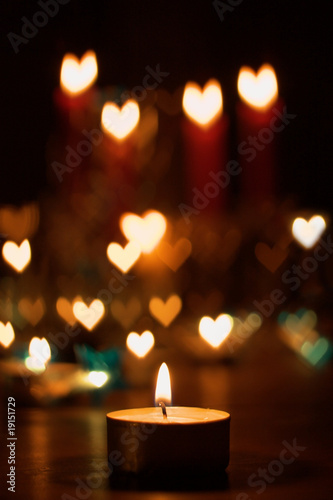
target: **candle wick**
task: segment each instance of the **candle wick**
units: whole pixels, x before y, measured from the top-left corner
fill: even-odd
[[[164,402],[159,402],[159,406],[161,407],[163,415],[163,418],[167,418],[166,406]]]

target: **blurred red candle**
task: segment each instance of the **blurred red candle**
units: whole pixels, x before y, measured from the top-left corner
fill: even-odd
[[[241,179],[241,187],[242,199],[258,206],[275,196],[277,185],[277,144],[276,134],[285,127],[281,119],[283,103],[278,97],[278,85],[274,69],[266,63],[259,70],[257,74],[250,68],[242,66],[238,78],[238,91],[242,101],[238,103],[237,109],[238,131],[239,142],[238,147],[239,161],[242,168]]]
[[[224,184],[219,175],[224,170],[227,160],[227,149],[228,119],[223,114],[223,102],[220,84],[215,80],[209,80],[202,90],[196,83],[190,82],[185,86],[183,98],[183,107],[186,117],[183,121],[182,126],[185,154],[185,165],[186,201],[197,209],[203,208],[205,214],[219,212],[226,201],[226,191],[219,183]]]
[[[103,163],[111,189],[117,190],[118,204],[121,211],[126,210],[133,210],[135,206],[135,190],[137,183],[138,174],[137,169],[137,129],[140,119],[140,108],[135,100],[130,99],[124,103],[121,108],[116,104],[112,102],[108,102],[104,104],[101,117],[101,127],[105,136],[103,143]]]
[[[96,89],[93,85],[97,78],[98,70],[96,56],[93,51],[87,51],[80,60],[73,54],[66,54],[63,58],[60,75],[60,87],[56,88],[54,94],[54,102],[58,113],[60,135],[63,145],[57,154],[58,164],[53,167],[59,180],[65,180],[72,191],[81,189],[82,175],[83,170],[89,166],[90,149],[92,149],[91,131],[94,126],[93,106],[96,96]]]
[[[86,107],[89,103],[93,94],[93,85],[97,78],[98,72],[97,62],[95,53],[92,51],[87,51],[80,60],[73,54],[66,54],[63,59],[62,64],[60,78],[60,88],[57,89],[55,98],[60,106],[65,109],[76,109]]]

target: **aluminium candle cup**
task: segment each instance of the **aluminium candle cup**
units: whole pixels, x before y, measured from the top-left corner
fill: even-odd
[[[107,414],[107,428],[108,460],[111,473],[110,478],[111,484],[119,484],[120,480],[126,485],[134,478],[143,480],[152,479],[162,488],[172,478],[182,480],[189,477],[194,481],[197,476],[209,480],[225,477],[224,469],[228,466],[229,457],[230,415],[223,411],[198,408],[180,407],[166,407],[167,418],[163,417],[161,408],[148,408],[114,411]]]

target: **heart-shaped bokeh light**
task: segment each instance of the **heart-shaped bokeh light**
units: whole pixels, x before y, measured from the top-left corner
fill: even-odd
[[[104,106],[102,112],[101,121],[103,130],[109,135],[118,140],[123,140],[134,130],[138,123],[140,118],[140,111],[137,102],[133,100],[129,100],[122,106],[121,110],[115,103],[107,102]]]
[[[177,316],[181,310],[182,306],[182,301],[178,295],[173,295],[168,298],[166,302],[161,299],[157,297],[152,298],[149,303],[149,308],[150,312],[162,325],[166,327],[170,325],[171,323]]]
[[[238,78],[238,91],[241,98],[245,103],[258,110],[265,111],[275,102],[278,96],[278,86],[275,71],[269,64],[265,64],[259,69],[257,75],[250,67],[241,67]]]
[[[145,357],[148,353],[153,347],[155,342],[153,334],[147,330],[140,335],[135,332],[131,332],[127,337],[126,344],[129,350],[133,353],[138,357],[141,358]]]
[[[89,307],[81,300],[75,301],[73,304],[73,313],[76,318],[84,327],[90,331],[94,329],[101,320],[104,315],[105,311],[104,304],[98,299],[94,299],[91,303]]]
[[[140,256],[141,252],[141,248],[139,244],[135,241],[129,241],[127,245],[123,248],[122,246],[117,243],[110,243],[107,249],[107,256],[110,262],[114,264],[121,270],[125,273],[133,266]]]
[[[14,340],[15,338],[15,334],[12,326],[10,322],[7,322],[6,325],[0,321],[0,342],[5,348],[9,347]]]
[[[113,299],[110,306],[111,312],[115,319],[126,329],[130,327],[137,320],[141,313],[142,309],[141,303],[137,297],[132,297],[125,305],[121,300]]]
[[[40,373],[44,371],[46,367],[47,362],[51,359],[51,351],[50,346],[46,339],[44,338],[41,339],[35,336],[31,341],[29,345],[29,357],[25,360],[25,364],[28,369],[36,373]]]
[[[67,54],[63,60],[61,70],[60,82],[62,90],[67,94],[71,96],[77,95],[87,90],[95,81],[97,79],[98,71],[96,56],[93,51],[87,51],[82,57],[80,61],[74,54]]]
[[[221,87],[218,81],[211,79],[206,84],[202,90],[199,85],[194,82],[188,82],[185,87],[183,97],[183,108],[186,115],[195,123],[203,127],[211,126],[221,114],[223,104]]]
[[[314,246],[318,241],[326,228],[326,223],[324,218],[319,215],[315,215],[308,221],[302,218],[296,218],[293,223],[292,230],[293,235],[298,242],[305,248],[310,248]]]
[[[202,318],[199,324],[199,332],[202,338],[207,342],[214,348],[218,348],[227,337],[231,331],[233,326],[233,318],[227,314],[222,314],[217,317],[215,321],[210,317],[206,316]]]
[[[171,269],[176,272],[179,267],[183,264],[190,255],[192,251],[192,247],[191,243],[188,239],[184,238],[180,238],[173,247],[168,242],[161,242],[158,249],[158,255],[163,262]]]
[[[21,315],[33,326],[37,325],[44,315],[45,309],[45,303],[41,297],[36,300],[37,301],[32,302],[29,298],[23,298],[19,301],[18,305],[18,309]]]
[[[121,217],[120,224],[123,233],[129,241],[134,241],[139,244],[142,252],[149,253],[158,245],[166,230],[166,219],[162,214],[156,211],[148,211],[141,217],[135,214],[125,214]]]
[[[8,241],[3,245],[2,252],[3,257],[7,263],[13,267],[17,272],[22,272],[26,268],[29,263],[31,259],[31,250],[29,242],[26,238],[19,247],[14,241]]]
[[[319,337],[314,344],[309,341],[305,341],[300,350],[301,353],[308,362],[314,366],[319,366],[324,363],[325,359],[330,353],[332,347],[329,341],[323,337]]]
[[[76,321],[76,319],[73,313],[73,305],[77,300],[81,300],[81,296],[80,298],[78,297],[71,302],[64,297],[59,297],[57,300],[56,304],[56,308],[58,313],[65,321],[71,325],[73,325]]]
[[[9,206],[11,205],[0,207],[0,233],[7,235],[8,239],[15,241],[22,241],[27,238],[30,238],[37,230],[39,223],[39,208],[36,202],[19,207]]]

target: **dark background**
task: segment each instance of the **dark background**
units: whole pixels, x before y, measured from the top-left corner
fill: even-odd
[[[191,79],[203,84],[213,76],[221,82],[224,98],[224,105],[234,128],[237,97],[237,77],[240,66],[248,64],[257,70],[264,61],[272,64],[277,74],[280,94],[286,102],[288,112],[298,114],[283,140],[281,166],[281,189],[283,196],[293,192],[297,203],[306,207],[331,209],[332,161],[332,69],[331,48],[332,44],[330,2],[291,1],[266,1],[244,0],[230,12],[225,12],[222,23],[212,1],[151,1],[69,0],[66,5],[59,5],[59,12],[26,44],[21,44],[16,55],[7,37],[9,31],[21,36],[24,15],[30,20],[41,8],[36,1],[11,1],[1,6],[3,61],[1,99],[1,123],[2,129],[0,203],[20,203],[35,198],[46,183],[45,145],[54,124],[52,92],[58,84],[61,62],[65,52],[73,52],[81,57],[86,50],[92,49],[96,51],[99,67],[98,85],[120,84],[130,88],[141,83],[147,65],[154,67],[159,63],[162,71],[170,72],[163,85],[170,92]]]

